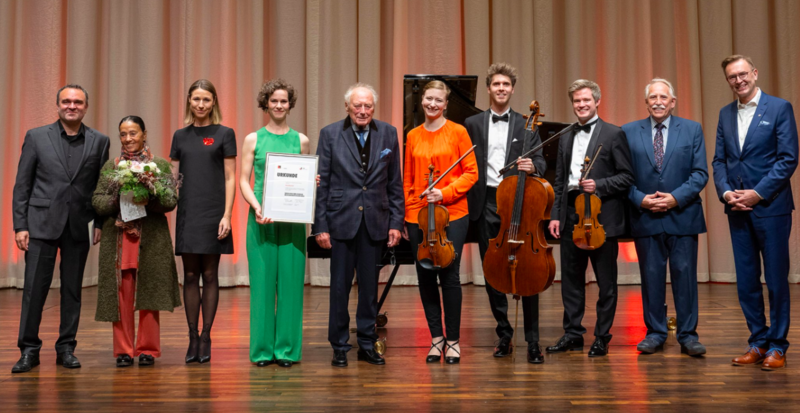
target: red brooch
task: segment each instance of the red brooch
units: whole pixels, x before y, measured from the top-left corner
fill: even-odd
[[[205,137],[207,138],[203,138],[203,144],[206,146],[210,146],[214,143],[214,139],[210,137]]]

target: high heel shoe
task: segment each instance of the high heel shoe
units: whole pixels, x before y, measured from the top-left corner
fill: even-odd
[[[442,354],[442,350],[439,346],[443,344],[445,340],[443,336],[438,342],[432,342],[431,346],[431,350],[435,349],[434,348],[438,350],[439,354],[437,355],[431,355],[429,354],[426,358],[426,363],[432,363],[439,362],[441,359]]]
[[[451,349],[457,353],[459,357],[446,356],[444,361],[448,364],[458,364],[460,361],[460,351],[455,348],[454,346],[459,344],[459,340],[457,340],[451,344],[448,340],[445,344],[448,353],[450,349]]]
[[[210,362],[211,358],[211,348],[210,327],[204,327],[201,335],[199,341],[198,362],[202,364]]]
[[[200,338],[196,326],[190,323],[189,328],[189,346],[186,353],[185,362],[187,364],[198,361],[198,349]]]

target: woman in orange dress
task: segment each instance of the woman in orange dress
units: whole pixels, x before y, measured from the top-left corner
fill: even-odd
[[[425,269],[417,261],[416,266],[421,299],[432,338],[432,345],[425,362],[439,362],[444,351],[446,364],[454,364],[460,362],[460,349],[459,344],[462,294],[459,270],[461,254],[469,224],[467,198],[467,191],[479,180],[475,154],[470,154],[454,168],[430,191],[426,193],[429,165],[434,164],[434,171],[444,172],[473,145],[464,127],[448,120],[444,116],[450,91],[442,81],[431,81],[423,89],[422,105],[426,116],[424,124],[410,131],[407,135],[404,174],[405,214],[406,230],[403,236],[409,240],[415,255],[423,234],[418,223],[418,212],[430,202],[446,207],[449,212],[450,222],[446,233],[457,255],[451,265],[440,270]],[[442,324],[442,305],[444,309],[444,323],[446,327],[446,337]],[[442,291],[440,296],[437,279]],[[427,195],[422,199],[418,198],[422,194]]]

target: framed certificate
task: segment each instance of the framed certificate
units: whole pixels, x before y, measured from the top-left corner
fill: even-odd
[[[316,179],[319,158],[315,155],[304,155],[273,153],[267,153],[265,171],[262,205],[262,215],[278,222],[303,223],[313,224],[315,211]]]

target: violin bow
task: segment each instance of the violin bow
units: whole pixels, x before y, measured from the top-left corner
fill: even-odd
[[[434,188],[437,183],[445,176],[467,156],[474,151],[477,145],[474,145],[467,151],[456,161],[442,174],[430,185],[429,185],[423,193],[424,194]],[[425,195],[419,195],[419,199],[425,198]]]

